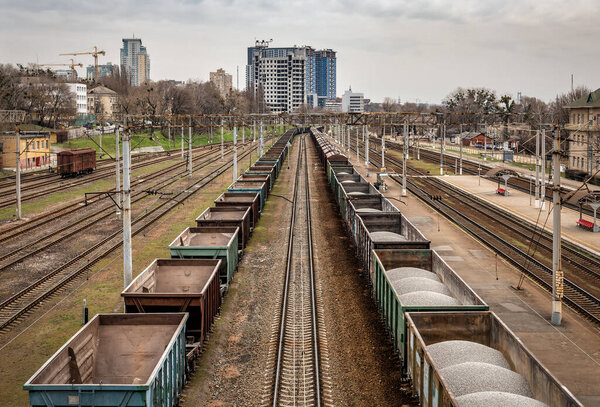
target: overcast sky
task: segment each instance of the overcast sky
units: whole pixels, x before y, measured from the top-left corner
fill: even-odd
[[[235,87],[238,65],[240,88],[245,86],[246,47],[253,45],[255,39],[274,39],[272,46],[310,45],[316,48],[331,48],[337,51],[337,96],[350,86],[376,102],[388,96],[406,101],[438,103],[456,87],[481,86],[496,90],[498,94],[521,92],[547,101],[570,88],[570,75],[574,74],[576,84],[583,84],[595,89],[600,86],[600,0],[308,0],[304,1],[264,0],[98,0],[94,1],[38,0],[18,1],[0,0],[0,63],[51,63],[68,62],[67,57],[59,57],[58,53],[85,50],[97,45],[108,53],[99,61],[118,63],[121,38],[134,36],[141,38],[151,57],[151,79],[208,80],[209,72],[221,67],[232,73]],[[93,62],[92,56],[80,56],[75,59],[87,65]]]

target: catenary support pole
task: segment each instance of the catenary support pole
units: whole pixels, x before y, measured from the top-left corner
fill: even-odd
[[[381,141],[381,158],[382,156],[381,163],[381,171],[386,171],[384,170],[385,166],[385,127],[384,125]]]
[[[21,161],[20,154],[21,156],[20,147],[21,140],[20,135],[20,130],[21,129],[17,128],[16,133],[16,145],[15,149],[16,153],[16,186],[17,220],[22,220],[21,192]]]
[[[459,162],[460,160],[459,169],[459,175],[463,175],[463,150],[462,131],[462,123],[460,126],[460,131],[458,139],[459,145],[459,149],[460,153],[459,154],[460,157]]]
[[[535,195],[534,208],[539,208],[540,203],[539,200],[540,193],[539,188],[539,166],[540,144],[540,134],[539,130],[537,131],[536,132],[536,148],[535,169],[536,167],[535,176]]]
[[[131,202],[130,179],[130,136],[129,131],[126,130],[123,134],[122,140],[123,144],[123,247],[124,281],[124,287],[126,287],[132,282],[132,247],[131,224]]]
[[[245,126],[242,126],[242,144],[246,143],[245,142]]]
[[[488,131],[488,127],[486,123],[485,127],[484,142],[484,161],[487,161],[487,145]]]
[[[224,146],[223,142],[224,138],[224,123],[222,119],[221,124],[221,161],[225,160],[224,159]]]
[[[445,121],[441,129],[440,146],[440,175],[444,175],[443,166],[444,157],[443,156],[445,131]]]
[[[116,214],[118,218],[121,214],[121,207],[120,209],[121,201],[121,186],[120,163],[120,128],[118,125],[115,130],[115,169],[116,173],[115,184],[115,200],[118,204],[116,207]]]
[[[184,119],[182,119],[181,126],[181,158],[183,159],[185,158],[184,151]]]
[[[171,150],[171,128],[169,123],[168,128],[168,140],[169,150]],[[119,145],[118,141],[117,143],[117,147]]]
[[[189,177],[191,178],[193,174],[192,151],[192,119],[190,115],[189,120],[188,149],[188,161]]]
[[[552,314],[551,323],[554,325],[561,325],[562,311],[563,283],[564,277],[561,265],[561,207],[562,209],[560,194],[560,159],[561,153],[559,129],[557,127],[554,139],[554,150],[552,155],[554,163],[553,202],[553,267],[552,306]]]
[[[403,144],[402,177],[402,196],[407,196],[406,189],[407,182],[406,175],[407,170],[408,148],[408,125],[405,123],[403,126]]]
[[[542,163],[541,172],[541,178],[540,199],[540,205],[543,210],[546,206],[546,151],[546,147],[545,129],[543,129],[540,136],[541,154],[541,165]]]
[[[264,143],[263,135],[263,131],[264,131],[263,127],[263,123],[261,120],[260,125],[260,129],[259,152],[259,157],[262,157],[263,155],[263,147],[264,149],[263,141]]]
[[[369,156],[370,140],[368,128],[369,127],[365,125],[364,127],[363,125],[363,132],[365,136],[365,164],[367,169],[367,173],[368,175],[370,162],[369,161]]]
[[[253,143],[256,142],[256,124],[254,120],[253,123]]]
[[[358,165],[360,161],[359,154],[359,132],[357,128],[356,129],[356,155],[357,163]]]
[[[238,177],[237,172],[238,174],[237,167],[237,127],[234,126],[233,131],[233,182],[237,182],[236,181]]]

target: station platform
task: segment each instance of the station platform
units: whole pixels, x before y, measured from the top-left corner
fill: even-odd
[[[475,176],[444,176],[439,179],[462,190],[477,196],[515,215],[551,232],[553,227],[552,203],[546,200],[544,209],[534,208],[534,201],[529,194],[509,187],[509,195],[505,196],[495,193],[498,186],[496,182]],[[595,233],[577,226],[576,222],[579,220],[579,212],[563,207],[561,211],[561,232],[563,238],[580,245],[595,253],[600,253],[600,232]],[[591,222],[593,218],[584,214],[585,219]],[[504,188],[503,183],[500,188]],[[600,223],[599,218],[596,223]]]
[[[550,322],[552,307],[550,294],[525,277],[520,290],[513,288],[518,285],[521,273],[515,268],[467,233],[409,193],[406,197],[401,197],[401,185],[388,180],[389,189],[384,193],[401,212],[431,240],[431,245],[442,257],[481,297],[502,320],[523,342],[538,359],[586,406],[600,406],[600,331],[567,307],[563,306],[562,326],[553,326]],[[351,151],[349,155],[350,161],[364,177],[367,172],[363,160],[357,164],[356,153]],[[485,184],[482,179],[482,188],[493,197],[497,186]],[[368,181],[375,182],[377,169],[370,165]],[[461,182],[477,184],[477,178],[469,180],[463,175]],[[575,228],[573,238],[582,239]],[[585,239],[592,237],[592,233],[586,231]],[[528,197],[524,196],[526,201],[522,204],[528,206]],[[512,198],[519,195],[510,196],[497,198]]]

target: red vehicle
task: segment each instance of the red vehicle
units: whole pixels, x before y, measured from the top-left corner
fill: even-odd
[[[91,173],[96,167],[96,150],[88,148],[86,149],[78,149],[59,152],[57,155],[57,173],[63,177],[75,176],[81,174]]]

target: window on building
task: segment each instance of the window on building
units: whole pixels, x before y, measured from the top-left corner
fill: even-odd
[[[45,148],[48,149],[49,147],[49,142],[50,141],[46,140],[46,144]]]
[[[576,168],[579,168],[580,166],[580,157],[577,157],[577,163]]]
[[[40,148],[40,141],[37,141],[37,145],[36,149],[39,150]]]
[[[582,158],[581,161],[581,166],[584,170],[585,168],[585,158]]]

